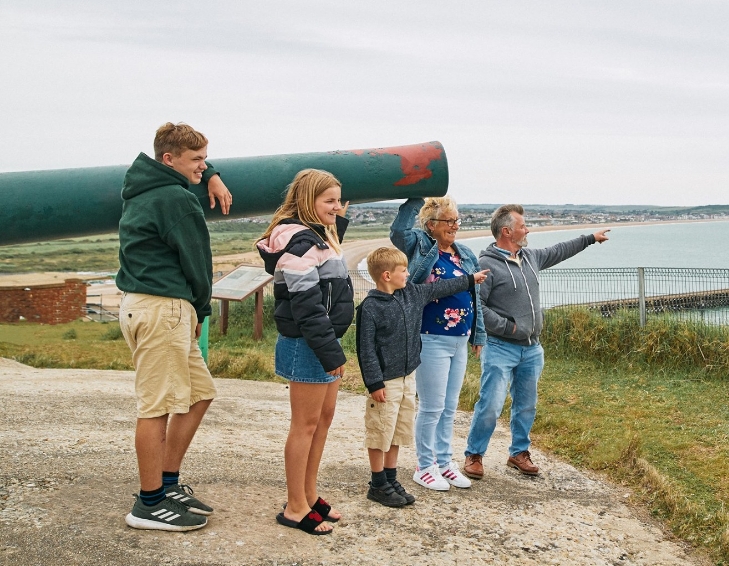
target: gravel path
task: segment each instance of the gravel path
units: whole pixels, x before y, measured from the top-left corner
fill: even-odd
[[[393,511],[365,499],[369,472],[363,442],[363,397],[341,392],[321,472],[321,494],[345,514],[331,536],[315,537],[277,525],[274,518],[285,498],[282,452],[288,425],[288,392],[285,385],[217,379],[219,398],[214,402],[190,450],[183,469],[183,480],[195,486],[196,494],[216,508],[206,528],[186,534],[131,530],[124,523],[137,483],[133,445],[134,411],[132,372],[35,369],[0,358],[0,564],[25,565],[228,565],[409,564],[632,565],[667,565],[706,564],[651,523],[639,518],[626,503],[628,492],[604,484],[535,450],[534,459],[544,472],[537,478],[522,477],[504,465],[508,437],[500,428],[484,461],[486,477],[469,489],[435,493],[412,483],[414,455],[409,447],[401,450],[401,481],[418,499],[414,506]],[[461,412],[457,418],[455,447],[459,464],[470,415]]]

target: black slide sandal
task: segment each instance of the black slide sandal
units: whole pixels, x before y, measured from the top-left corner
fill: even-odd
[[[333,529],[325,531],[317,531],[316,527],[320,525],[324,520],[318,512],[311,510],[301,521],[297,522],[285,517],[283,512],[279,513],[276,517],[277,522],[282,525],[287,527],[299,529],[309,534],[316,535],[326,535],[331,533]]]
[[[329,516],[329,512],[331,511],[331,506],[324,500],[320,496],[312,507],[312,509],[321,515],[324,519],[324,520],[332,523],[336,523],[340,519]]]
[[[323,518],[323,520],[332,523],[338,522],[341,518],[330,517],[329,513],[332,507],[325,501],[320,496],[312,507],[312,509],[320,514]],[[286,509],[287,503],[283,503],[283,509]]]

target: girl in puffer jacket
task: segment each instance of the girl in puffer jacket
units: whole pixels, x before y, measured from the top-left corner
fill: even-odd
[[[339,341],[351,324],[354,311],[353,292],[340,244],[348,222],[344,217],[349,203],[341,203],[341,183],[329,172],[308,168],[298,173],[288,188],[284,202],[274,214],[271,224],[256,245],[268,272],[274,276],[275,320],[279,334],[275,351],[275,372],[289,381],[291,416],[290,428],[285,448],[285,464],[288,500],[283,512],[276,516],[280,524],[316,535],[328,534],[334,529],[329,523],[338,521],[342,517],[318,495],[317,484],[318,470],[329,428],[333,419],[338,390],[345,368],[346,358]]]

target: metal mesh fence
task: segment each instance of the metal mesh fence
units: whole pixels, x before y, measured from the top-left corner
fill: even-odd
[[[561,306],[578,305],[599,311],[605,317],[611,317],[620,311],[635,315],[645,322],[646,317],[670,315],[711,324],[729,325],[729,269],[636,268],[599,268],[565,269],[552,268],[540,272],[540,299],[543,310]],[[359,303],[374,286],[366,270],[351,270],[350,274],[354,288],[355,302]],[[272,284],[265,291],[272,294]]]
[[[601,312],[603,316],[609,317],[620,311],[627,311],[641,317],[643,324],[647,317],[670,315],[711,324],[729,324],[729,269],[645,268],[552,269],[540,272],[541,305],[544,309],[567,305],[583,305]]]

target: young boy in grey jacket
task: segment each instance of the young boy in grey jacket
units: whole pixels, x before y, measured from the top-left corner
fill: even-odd
[[[415,497],[408,493],[397,480],[397,460],[400,446],[412,444],[413,440],[415,409],[415,385],[414,372],[420,363],[421,340],[420,331],[424,307],[433,300],[460,292],[484,281],[488,270],[450,279],[439,280],[426,284],[408,283],[407,256],[396,248],[382,247],[370,253],[367,259],[368,271],[376,286],[357,308],[356,323],[356,344],[359,364],[364,382],[369,392],[366,403],[365,418],[365,442],[371,466],[371,478],[367,498],[390,507],[399,507],[414,503]]]

